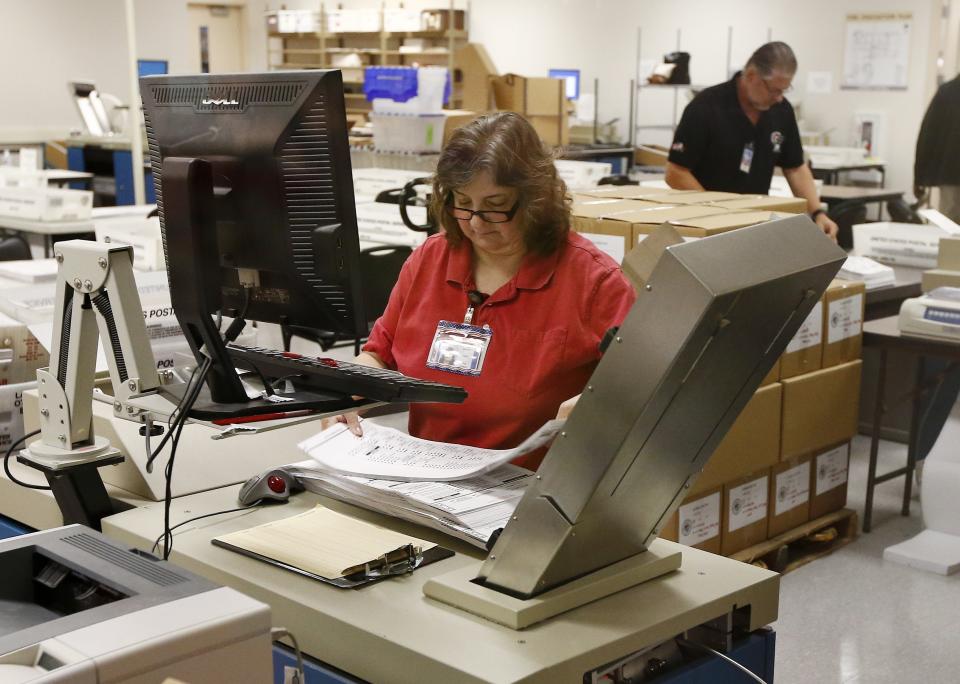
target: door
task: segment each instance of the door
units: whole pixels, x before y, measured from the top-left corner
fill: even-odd
[[[194,70],[198,73],[225,73],[244,71],[244,27],[242,7],[225,5],[190,3],[188,9]]]

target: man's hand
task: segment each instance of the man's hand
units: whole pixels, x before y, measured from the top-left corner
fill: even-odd
[[[826,213],[821,213],[816,216],[815,222],[827,236],[831,238],[835,242],[837,242],[838,226]]]

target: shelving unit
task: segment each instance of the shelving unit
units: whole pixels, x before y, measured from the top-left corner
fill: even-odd
[[[379,10],[345,10],[349,12],[371,12],[369,17],[357,17],[376,31],[330,31],[329,27],[344,10],[327,8],[322,2],[317,10],[271,10],[266,13],[267,45],[268,62],[271,69],[339,68],[343,70],[347,115],[365,114],[371,109],[362,92],[364,68],[368,66],[446,66],[452,75],[453,85],[451,107],[459,107],[461,98],[454,63],[454,54],[468,40],[467,21],[468,9],[456,8],[454,0],[443,10],[431,10],[447,13],[441,20],[442,27],[434,30],[388,30],[419,23],[420,10],[388,8],[384,3]],[[409,45],[409,41],[420,41],[415,45]]]

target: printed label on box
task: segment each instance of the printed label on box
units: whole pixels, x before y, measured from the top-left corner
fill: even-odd
[[[843,445],[825,453],[818,455],[816,459],[816,474],[815,495],[819,496],[835,488],[843,485],[847,482],[848,470],[848,445]]]
[[[807,503],[809,499],[810,479],[810,463],[808,461],[778,474],[775,483],[775,494],[774,515],[778,516]]]
[[[767,515],[767,501],[768,475],[730,489],[728,510],[729,520],[729,531],[732,532],[764,519]]]
[[[622,236],[588,233],[581,233],[582,236],[588,239],[598,248],[609,255],[618,264],[622,263],[625,252],[625,241]]]
[[[860,335],[862,330],[863,294],[859,293],[856,295],[832,301],[830,301],[828,310],[829,320],[827,335],[827,342],[831,344],[848,338]]]
[[[818,345],[822,342],[822,302],[818,301],[813,308],[790,343],[786,346],[786,353],[790,353]]]
[[[717,537],[720,533],[720,524],[721,496],[720,491],[687,504],[683,505],[679,508],[679,530],[678,539],[679,543],[690,546],[696,545]]]

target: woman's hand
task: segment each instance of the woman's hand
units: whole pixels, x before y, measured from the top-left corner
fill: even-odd
[[[556,418],[564,420],[568,418],[581,395],[579,394],[563,402],[559,407]]]
[[[345,424],[350,431],[359,438],[363,435],[360,414],[356,411],[351,411],[346,413],[335,416],[331,416],[321,419],[321,429],[324,430],[336,424]],[[386,365],[377,355],[370,352],[361,352],[353,361],[357,364],[375,368],[386,368]],[[364,397],[354,396],[354,400],[359,400]]]

